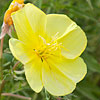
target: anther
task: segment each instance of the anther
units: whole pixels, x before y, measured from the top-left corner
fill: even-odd
[[[43,61],[43,59],[41,58],[42,63]]]

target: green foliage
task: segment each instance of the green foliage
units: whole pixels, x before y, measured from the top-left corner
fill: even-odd
[[[48,92],[43,89],[43,91],[38,94],[34,93],[29,86],[25,78],[24,73],[23,65],[22,64],[18,64],[18,65],[15,72],[13,69],[13,67],[16,62],[17,62],[12,55],[9,49],[9,43],[8,45],[9,37],[7,34],[4,40],[3,56],[2,63],[3,77],[6,81],[4,87],[2,91],[2,93],[12,93],[25,96],[26,97],[31,97],[32,99],[33,100],[57,100],[57,98],[60,100],[60,99],[65,100],[100,100],[100,0],[25,0],[25,3],[29,2],[33,3],[41,9],[46,13],[60,13],[68,15],[71,18],[85,31],[88,39],[88,45],[85,51],[82,56],[86,63],[88,68],[88,72],[85,78],[82,82],[78,83],[77,86],[76,90],[71,94],[63,97],[55,97],[51,96]],[[0,28],[1,26],[3,21],[3,17],[5,12],[9,5],[11,1],[12,0],[0,0]],[[11,97],[2,96],[0,100],[22,100],[17,98]],[[16,35],[13,31],[13,36],[16,37]],[[0,79],[0,83],[1,85],[1,81]],[[1,59],[0,61],[1,63]],[[1,75],[0,77],[1,79]]]

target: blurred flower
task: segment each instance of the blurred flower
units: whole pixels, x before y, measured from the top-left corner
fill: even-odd
[[[11,27],[9,26],[13,25],[13,22],[11,17],[11,13],[16,11],[22,8],[23,8],[24,4],[24,0],[13,0],[8,9],[5,13],[4,18],[4,22],[3,22],[1,34],[0,39],[1,39],[6,35],[4,34],[9,34],[7,35],[11,36]]]
[[[44,86],[46,90],[53,95],[57,96],[61,96],[66,95],[72,92],[75,88],[77,83],[83,79],[86,74],[87,70],[86,65],[83,60],[79,57],[81,54],[85,49],[87,44],[87,40],[85,34],[80,27],[67,16],[66,15],[58,14],[49,14],[47,15],[39,9],[33,5],[31,4],[26,4],[24,8],[12,14],[12,17],[16,31],[18,36],[18,40],[13,38],[10,39],[9,43],[10,49],[13,54],[17,60],[21,61],[24,65],[26,78],[31,88],[38,93],[39,92],[41,91]]]

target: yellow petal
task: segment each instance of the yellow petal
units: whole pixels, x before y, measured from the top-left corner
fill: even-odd
[[[34,91],[38,93],[39,92],[41,91],[43,87],[42,80],[42,70],[41,72],[42,66],[41,68],[42,63],[40,58],[35,54],[34,57],[34,59],[26,64],[25,63],[24,69],[25,67],[25,72],[26,78],[30,86]]]
[[[76,27],[72,30],[67,33],[66,31],[67,34],[64,35],[58,39],[58,41],[60,44],[61,42],[64,48],[62,48],[62,55],[66,57],[66,58],[73,59],[81,55],[82,53],[85,49],[87,44],[87,40],[85,34],[80,27],[76,26],[78,27]]]
[[[66,56],[64,57],[70,58],[68,59],[73,59],[81,55],[81,54],[84,50],[85,49],[87,44],[87,40],[85,34],[79,26],[68,17],[66,15],[54,14],[49,14],[48,16],[47,14],[47,19],[46,32],[49,36],[55,38],[55,37],[58,38],[58,41],[60,44],[61,42],[64,47],[64,49],[62,49],[62,54]]]
[[[69,27],[73,24],[75,23],[70,19],[70,18],[65,15],[61,14],[48,14],[47,17],[46,32],[49,36],[54,37],[56,33],[57,35],[58,33],[57,37],[59,37],[63,35],[68,28],[69,30]]]
[[[82,80],[85,76],[87,72],[87,68],[85,63],[84,62],[82,58],[78,57],[79,58],[72,60],[74,59],[66,59],[65,57],[57,58],[59,57],[50,56],[52,57],[48,59],[48,63],[50,63],[54,66],[60,70],[58,71],[60,71],[65,75],[76,83],[77,83]]]
[[[44,65],[43,63],[44,66],[42,68],[42,78],[43,84],[47,91],[53,95],[58,96],[63,96],[68,94],[72,92],[75,88],[76,84],[71,80],[63,74],[58,70],[57,71],[56,67],[51,64],[48,63],[44,61]]]
[[[28,20],[35,34],[36,33],[40,35],[41,35],[46,32],[45,31],[46,26],[45,28],[47,18],[45,13],[41,10],[32,4],[27,4],[25,7],[25,12]]]
[[[15,12],[12,14],[12,18],[14,23],[15,29],[16,29],[19,40],[20,40],[27,43],[28,45],[30,42],[31,46],[33,42],[33,45],[35,41],[36,42],[34,39],[35,36],[36,38],[36,35],[40,35],[44,34],[45,30],[45,25],[46,17],[45,13],[44,13],[39,9],[32,4],[26,4],[25,7],[20,10]]]
[[[20,61],[24,64],[31,60],[33,58],[34,52],[22,42],[16,39],[12,38],[9,40],[9,46],[12,53],[16,59]]]

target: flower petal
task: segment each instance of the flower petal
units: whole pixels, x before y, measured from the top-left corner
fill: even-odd
[[[54,14],[49,14],[48,16],[47,14],[47,19],[46,32],[50,37],[54,37],[54,39],[56,34],[56,39],[57,37],[59,43],[63,43],[61,44],[63,45],[65,49],[62,49],[62,54],[66,57],[70,59],[73,59],[81,55],[81,54],[84,50],[85,49],[87,44],[87,40],[85,34],[79,26],[68,17],[66,15]]]
[[[70,93],[75,89],[76,85],[75,83],[63,74],[57,69],[56,68],[56,67],[44,61],[44,65],[43,63],[44,66],[42,68],[42,78],[43,84],[47,91],[53,95],[58,96],[62,96],[66,95]]]
[[[21,10],[15,11],[17,12],[12,13],[12,18],[14,23],[15,29],[16,29],[19,40],[20,40],[27,43],[29,41],[30,43],[34,43],[35,41],[34,42],[34,38],[36,35],[40,35],[44,34],[45,30],[46,16],[44,12],[43,12],[32,4],[26,4],[25,7],[24,6]]]
[[[34,91],[38,93],[39,92],[41,91],[43,87],[42,80],[42,70],[41,72],[42,66],[41,68],[42,63],[40,58],[35,54],[34,57],[34,59],[26,64],[25,63],[24,69],[25,67],[25,72],[26,78],[30,86]]]
[[[49,36],[54,37],[55,35],[56,34],[57,34],[57,38],[58,38],[63,35],[66,31],[67,30],[72,28],[69,27],[73,24],[75,24],[70,18],[65,15],[61,14],[48,14],[47,17],[46,32]]]
[[[87,68],[85,63],[84,62],[82,58],[78,57],[79,58],[72,60],[74,59],[66,59],[65,57],[57,58],[59,57],[50,56],[52,57],[48,59],[48,63],[50,63],[58,69],[60,70],[58,71],[60,71],[65,75],[76,83],[77,83],[82,80],[85,76],[87,72]]]
[[[12,38],[9,40],[9,43],[10,49],[15,58],[20,61],[24,64],[28,62],[33,58],[34,52],[29,48],[22,42],[16,39]]]
[[[64,48],[62,50],[62,55],[66,57],[66,58],[73,59],[81,55],[82,53],[85,49],[87,44],[87,40],[85,34],[80,27],[76,26],[78,27],[75,28],[67,34],[58,39],[58,41],[60,44],[61,42]]]

